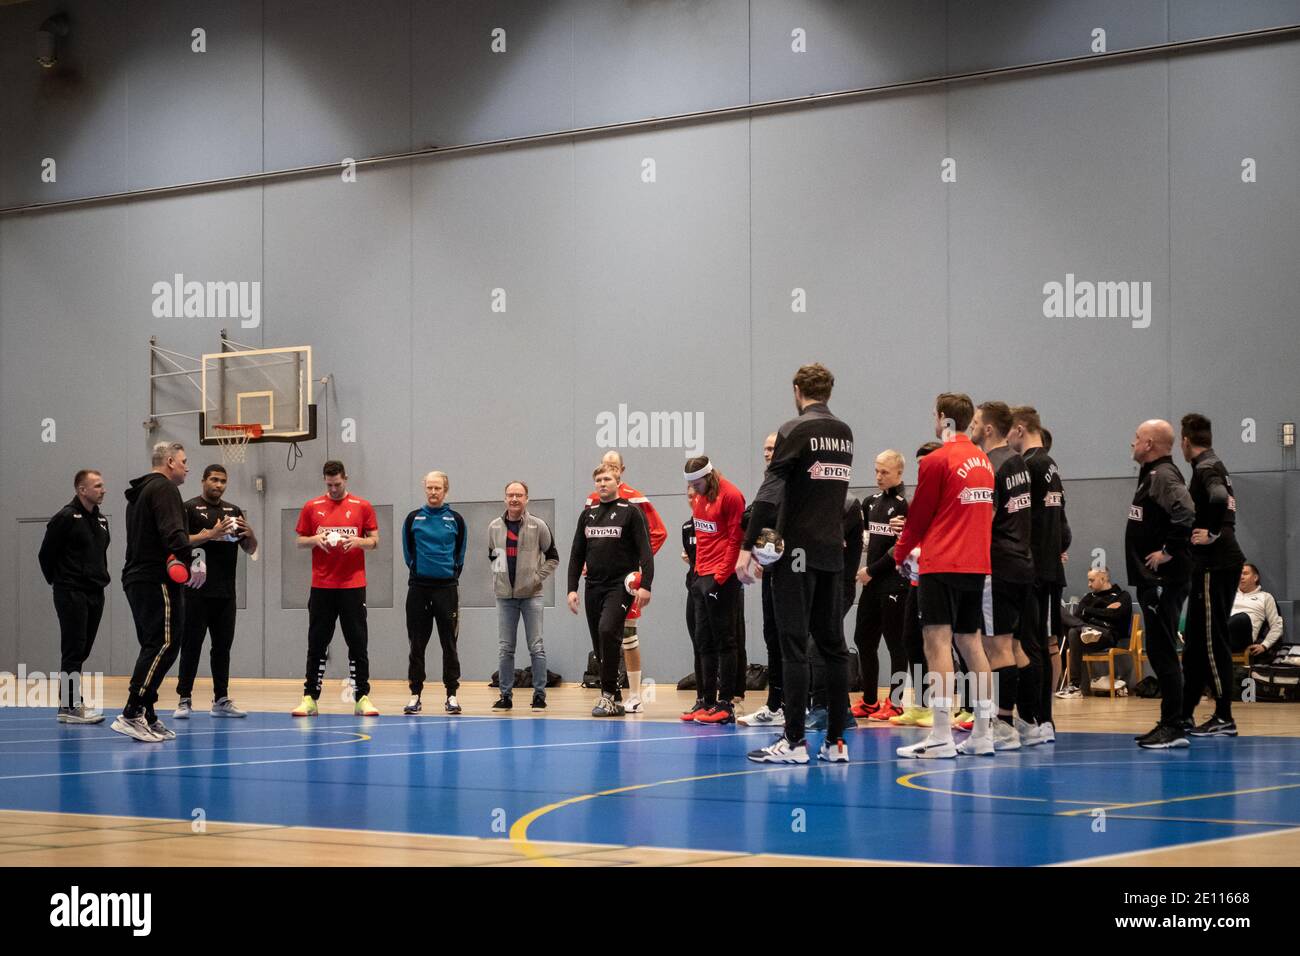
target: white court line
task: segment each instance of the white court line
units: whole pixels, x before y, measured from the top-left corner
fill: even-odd
[[[762,735],[772,736],[769,730],[759,730],[755,732],[739,732],[724,737],[713,734],[645,738],[641,737],[555,743],[444,749],[387,753],[368,753],[318,757],[288,758],[269,760],[223,762],[219,763],[108,769],[104,770],[59,772],[53,773],[8,775],[0,776],[0,781],[128,773],[146,773],[160,771],[315,762],[330,760],[347,760],[438,755],[535,749],[545,749],[584,746],[704,739],[729,739],[733,737]]]
[[[292,727],[268,728],[222,731],[185,731],[177,735],[179,740],[200,736],[231,736],[239,734],[266,733],[348,733],[357,732],[330,728]],[[66,736],[58,738],[0,740],[0,745],[26,743],[63,742],[77,740],[77,736]],[[100,734],[93,736],[87,735],[77,735],[87,742],[118,742],[116,737],[110,738]]]
[[[1166,851],[1179,850],[1267,837],[1273,838],[1290,833],[1300,833],[1300,827],[1285,829],[1273,829],[1258,833],[1223,837],[1167,845],[1090,857],[1083,857],[1046,865],[1052,867],[1062,867],[1094,862],[1110,861]],[[1121,816],[1113,819],[1123,819]]]

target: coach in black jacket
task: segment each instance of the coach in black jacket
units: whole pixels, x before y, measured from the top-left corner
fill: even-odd
[[[1149,420],[1138,427],[1132,446],[1134,460],[1141,464],[1136,492],[1129,509],[1125,538],[1128,583],[1135,588],[1144,619],[1145,647],[1161,689],[1161,718],[1155,729],[1138,739],[1139,745],[1150,750],[1189,746],[1182,722],[1183,681],[1176,647],[1179,615],[1189,589],[1189,547],[1195,511],[1182,474],[1172,460],[1173,428],[1166,420]]]
[[[184,605],[182,585],[169,578],[168,565],[172,558],[188,567],[191,557],[186,515],[178,488],[189,472],[184,446],[177,442],[162,442],[153,447],[151,472],[132,480],[126,494],[127,549],[122,581],[135,623],[140,651],[131,679],[126,707],[112,725],[112,730],[148,744],[173,739],[176,735],[157,718],[154,707],[162,681],[178,655],[184,631]],[[192,568],[185,586],[202,586],[206,573]]]
[[[39,554],[42,574],[53,589],[53,598],[60,629],[61,648],[59,722],[71,724],[93,724],[103,722],[103,715],[86,708],[81,696],[82,668],[92,649],[104,608],[104,590],[110,580],[107,564],[107,551],[110,541],[108,520],[98,509],[106,494],[101,472],[83,468],[74,477],[75,497],[49,520]]]

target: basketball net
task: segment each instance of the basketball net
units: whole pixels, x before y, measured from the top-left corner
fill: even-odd
[[[228,465],[245,463],[248,443],[255,437],[261,438],[262,428],[261,424],[218,424],[213,426],[217,433],[216,439],[221,448],[223,462]]]

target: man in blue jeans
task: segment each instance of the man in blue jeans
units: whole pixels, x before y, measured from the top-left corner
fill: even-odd
[[[543,639],[544,583],[558,565],[558,554],[551,530],[544,520],[528,512],[528,487],[523,481],[511,481],[505,488],[505,513],[490,523],[488,537],[499,623],[499,672],[500,698],[493,706],[493,710],[511,710],[518,623],[522,616],[530,658],[534,691],[531,706],[534,711],[546,708],[547,665]]]

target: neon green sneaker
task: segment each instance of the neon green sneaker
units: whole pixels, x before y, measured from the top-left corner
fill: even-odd
[[[960,727],[963,725],[972,723],[974,719],[974,714],[969,710],[964,708],[953,715],[951,723],[954,728]]]
[[[299,705],[290,713],[295,717],[300,717],[317,716],[319,712],[316,700],[309,696],[305,695]]]
[[[929,708],[924,708],[918,716],[916,726],[924,728],[933,728],[933,711]]]
[[[923,717],[929,718],[930,712],[928,708],[910,706],[905,708],[902,714],[890,718],[889,723],[898,726],[922,726],[919,722]],[[927,724],[924,726],[929,726],[932,724]]]
[[[354,711],[354,715],[361,716],[379,716],[379,712],[369,699],[368,695],[363,695],[355,702]]]

